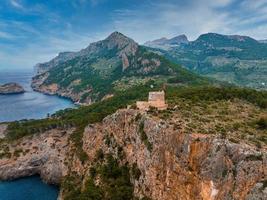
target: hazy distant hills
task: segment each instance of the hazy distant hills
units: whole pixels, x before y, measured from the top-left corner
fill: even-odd
[[[182,44],[188,44],[189,42],[186,35],[180,35],[178,36],[170,39],[164,38],[163,38],[151,41],[146,42],[144,45],[150,47],[154,48],[158,48],[169,49],[169,48],[178,46]]]
[[[261,89],[267,89],[267,46],[266,41],[258,41],[250,37],[235,35],[224,35],[213,33],[208,33],[200,36],[197,40],[167,48],[163,40],[159,43],[154,48],[160,49],[160,53],[164,55],[173,61],[182,65],[186,68],[194,71],[200,74],[215,78],[219,80],[225,81],[239,85]],[[154,47],[148,43],[145,43],[147,47]]]
[[[56,94],[70,98],[76,102],[83,103],[89,103],[109,97],[119,90],[123,90],[135,85],[145,83],[150,80],[154,80],[158,82],[169,82],[173,84],[181,84],[205,82],[207,80],[188,71],[177,64],[172,63],[164,57],[152,52],[148,51],[143,47],[139,45],[133,40],[118,32],[114,32],[110,36],[103,40],[91,44],[86,48],[78,52],[70,52],[60,53],[57,57],[46,63],[36,65],[37,75],[33,78],[32,87],[38,91],[50,94]],[[176,44],[184,37],[179,37],[167,42]],[[183,40],[187,40],[185,37]]]
[[[261,43],[267,43],[267,40],[257,40]]]

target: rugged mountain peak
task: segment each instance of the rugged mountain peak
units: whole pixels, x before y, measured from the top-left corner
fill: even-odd
[[[187,35],[182,34],[182,35],[177,36],[170,39],[165,38],[165,37],[151,41],[146,42],[145,45],[146,46],[150,47],[155,48],[167,49],[172,47],[174,46],[178,46],[182,44],[186,44],[190,42],[188,40],[186,36]]]
[[[122,53],[126,53],[127,55],[131,55],[135,54],[136,51],[138,47],[138,44],[132,39],[126,36],[121,33],[116,31],[109,35],[103,42],[105,42],[107,43],[109,47],[116,47],[119,49],[117,50],[122,50]]]
[[[80,55],[85,56],[92,56],[92,55],[101,53],[101,52],[109,50],[110,51],[116,51],[118,56],[127,55],[134,55],[136,52],[138,48],[138,45],[133,39],[129,38],[121,33],[116,31],[109,35],[106,39],[93,43],[92,43],[85,49],[80,52]]]
[[[117,31],[116,31],[112,33],[106,38],[106,40],[113,41],[123,41],[121,40],[128,41],[133,41],[133,40],[121,33]]]
[[[176,44],[186,43],[190,42],[189,41],[186,35],[182,34],[182,35],[177,36],[169,40],[169,42]]]
[[[150,41],[156,43],[161,44],[167,41],[168,39],[166,37],[162,37],[162,38],[154,40],[155,41]]]

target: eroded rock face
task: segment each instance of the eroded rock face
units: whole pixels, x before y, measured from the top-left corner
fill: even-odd
[[[6,83],[8,84],[0,85],[0,94],[16,94],[23,93],[26,91],[23,88],[23,87],[16,83]]]
[[[0,139],[4,138],[5,136],[5,132],[7,128],[7,124],[0,124]]]
[[[130,165],[136,163],[142,174],[139,179],[134,181],[136,195],[141,197],[144,195],[156,200],[165,200],[190,199],[194,200],[201,199],[205,200],[222,199],[247,199],[251,198],[266,199],[267,197],[266,188],[258,189],[267,176],[267,164],[266,151],[259,151],[251,147],[244,144],[235,144],[228,141],[207,135],[196,134],[186,135],[177,127],[167,123],[161,120],[144,115],[139,119],[138,111],[132,110],[122,110],[104,119],[103,123],[92,126],[88,126],[84,134],[84,149],[91,160],[95,156],[95,151],[101,148],[106,152],[112,151],[112,146],[105,145],[105,138],[110,137],[124,150],[126,158]],[[141,139],[140,134],[140,123],[143,123],[144,129],[149,141],[154,146],[150,152],[147,147]]]
[[[35,135],[32,137],[24,137],[21,141],[9,145],[9,152],[11,153],[11,157],[7,158],[5,157],[0,160],[0,180],[11,180],[32,175],[39,174],[44,181],[48,183],[55,184],[59,184],[62,178],[67,172],[67,167],[64,162],[65,159],[69,150],[68,143],[68,138],[72,130],[67,131],[59,130],[52,130],[41,134]]]

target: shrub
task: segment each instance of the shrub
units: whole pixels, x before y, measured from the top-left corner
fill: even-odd
[[[140,178],[141,174],[141,172],[137,165],[137,163],[134,163],[132,166],[131,171],[134,178],[134,179],[138,180]]]
[[[144,142],[145,145],[150,152],[152,151],[153,147],[153,146],[149,141],[147,136],[144,130],[144,122],[142,122],[144,121],[140,122],[139,127],[139,132],[141,141]]]
[[[260,118],[260,119],[256,121],[256,123],[259,129],[267,129],[267,118],[262,118],[264,117]]]

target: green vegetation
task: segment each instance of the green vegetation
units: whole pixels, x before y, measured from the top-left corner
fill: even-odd
[[[194,102],[205,101],[217,101],[226,100],[241,99],[256,105],[262,108],[267,108],[267,92],[263,92],[257,91],[250,89],[234,87],[218,87],[208,86],[206,87],[185,87],[181,88],[173,87],[169,87],[167,91],[167,98],[171,101],[177,99],[185,99],[190,100]]]
[[[152,143],[150,143],[146,134],[144,130],[144,123],[142,120],[139,125],[139,132],[141,141],[142,141],[150,152],[152,151],[153,147]]]
[[[132,166],[131,171],[131,173],[134,178],[134,179],[139,180],[140,176],[141,176],[141,172],[136,163],[135,162]]]
[[[10,158],[12,154],[10,153],[8,145],[7,145],[1,141],[0,142],[0,159],[5,158]]]
[[[21,154],[22,152],[23,154],[23,149],[16,149],[13,154],[15,157],[19,157]]]
[[[265,181],[262,181],[262,185],[263,184],[261,189],[264,190],[267,186],[267,180],[263,180]]]
[[[184,45],[167,50],[158,50],[170,60],[184,66],[186,68],[203,75],[222,81],[233,83],[242,86],[250,87],[258,89],[267,89],[266,83],[267,63],[267,44],[260,43],[250,38],[245,37],[240,40],[239,39],[217,34],[203,34],[195,41],[191,42],[187,45]]]
[[[260,118],[260,119],[256,121],[256,123],[259,129],[267,129],[267,118],[262,118],[264,117]]]
[[[115,93],[119,90],[124,89],[129,89],[129,85],[133,87],[140,84],[144,84],[151,79],[152,79],[158,82],[167,82],[174,84],[207,84],[211,81],[206,78],[203,78],[183,68],[179,65],[171,62],[162,56],[151,52],[141,46],[139,46],[135,54],[127,57],[130,66],[123,70],[123,64],[119,55],[121,50],[114,46],[114,48],[108,50],[108,48],[100,47],[99,51],[96,51],[88,56],[80,56],[59,64],[51,68],[48,76],[44,83],[46,85],[57,84],[61,90],[62,89],[70,91],[74,94],[76,94],[80,97],[80,101],[84,102],[88,97],[94,101],[99,101],[106,95]]]
[[[129,167],[125,164],[119,164],[119,161],[109,154],[105,155],[103,159],[102,157],[103,153],[101,149],[97,152],[101,152],[101,158],[98,160],[99,155],[97,155],[95,161],[95,165],[90,168],[90,175],[85,183],[84,187],[76,187],[77,182],[79,181],[79,177],[75,178],[71,177],[66,177],[62,185],[65,192],[64,195],[65,195],[64,199],[69,200],[81,199],[92,200],[132,200],[134,196],[133,195],[133,186],[130,180],[130,171]],[[77,188],[79,189],[70,189],[73,187]]]

